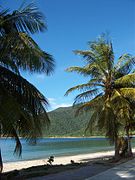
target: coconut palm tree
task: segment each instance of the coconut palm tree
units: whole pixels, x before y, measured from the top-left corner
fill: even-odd
[[[21,143],[19,137],[20,136],[35,142],[36,137],[42,136],[42,126],[49,126],[49,119],[46,112],[45,107],[47,107],[48,103],[47,99],[40,93],[38,89],[21,76],[20,70],[25,71],[41,73],[48,75],[53,72],[54,66],[54,61],[51,55],[46,52],[41,50],[34,40],[29,35],[46,30],[46,26],[43,15],[33,3],[28,5],[10,13],[8,10],[1,10],[0,15],[0,67],[0,116],[1,134],[4,136],[10,136],[14,138],[16,143],[15,152],[21,155],[22,149]],[[1,163],[1,172],[2,170],[2,159],[0,157]]]
[[[105,131],[106,136],[109,137],[111,142],[115,143],[115,157],[118,158],[120,151],[118,139],[121,137],[127,136],[129,146],[128,150],[130,155],[132,154],[131,149],[129,133],[134,127],[135,120],[134,116],[135,98],[135,74],[134,72],[135,58],[129,54],[125,54],[120,57],[115,61],[113,49],[111,41],[107,40],[104,35],[97,40],[93,42],[89,42],[89,50],[84,51],[80,50],[76,50],[75,53],[81,55],[85,61],[85,65],[82,67],[71,67],[66,70],[69,72],[76,72],[81,75],[85,77],[89,78],[88,82],[71,88],[66,92],[66,95],[76,90],[82,91],[81,93],[75,97],[74,105],[80,104],[78,109],[77,114],[82,111],[86,111],[91,110],[92,112],[89,123],[86,129],[91,131],[91,133],[94,128],[98,128],[99,131]]]

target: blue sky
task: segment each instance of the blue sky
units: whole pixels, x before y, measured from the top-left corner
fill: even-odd
[[[82,60],[79,56],[74,55],[73,50],[80,49],[84,50],[88,48],[87,46],[87,42],[93,40],[97,37],[104,32],[109,32],[110,36],[112,40],[115,54],[116,58],[124,53],[129,53],[135,56],[135,0],[36,0],[32,2],[35,2],[41,11],[45,14],[48,30],[44,33],[37,34],[33,36],[34,40],[38,43],[41,48],[46,51],[53,55],[56,65],[55,71],[52,76],[47,77],[43,74],[35,74],[23,73],[23,76],[38,88],[50,101],[51,106],[48,110],[54,109],[58,107],[64,106],[68,106],[72,104],[76,93],[71,94],[67,97],[63,97],[67,89],[73,86],[86,81],[87,80],[75,74],[65,72],[66,68],[71,66],[82,65]],[[22,0],[0,0],[1,5],[8,8],[13,9],[17,8],[21,4]],[[30,0],[26,0],[26,2],[31,2]]]

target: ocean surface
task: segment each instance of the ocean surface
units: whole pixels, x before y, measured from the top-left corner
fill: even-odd
[[[54,156],[62,156],[82,154],[99,152],[103,151],[114,150],[114,146],[111,146],[106,138],[42,138],[38,139],[37,144],[35,145],[31,145],[23,139],[21,139],[22,145],[22,155],[23,156],[19,157],[15,155],[14,154],[15,141],[13,139],[7,138],[1,138],[0,141],[0,146],[2,153],[3,162],[8,162],[21,161],[39,159],[45,159],[53,155]],[[135,148],[135,139],[133,139],[132,142],[132,146],[134,146]]]

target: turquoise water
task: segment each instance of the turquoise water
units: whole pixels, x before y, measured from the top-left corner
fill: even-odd
[[[38,159],[42,159],[47,158],[52,155],[56,157],[57,156],[72,155],[89,153],[93,153],[103,151],[113,150],[115,148],[114,147],[110,145],[108,140],[104,138],[44,138],[38,139],[38,141],[36,145],[30,145],[23,139],[21,139],[23,150],[22,155],[20,158],[13,154],[15,144],[14,140],[8,138],[8,139],[3,138],[1,139],[0,140],[0,145],[2,152],[3,161],[6,162],[20,161]],[[135,145],[135,140],[133,140],[133,145]]]

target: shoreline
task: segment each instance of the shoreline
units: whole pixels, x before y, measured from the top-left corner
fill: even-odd
[[[114,150],[111,151],[104,151],[93,153],[82,154],[74,155],[62,156],[54,157],[54,160],[53,165],[59,165],[63,164],[64,165],[72,163],[69,161],[73,160],[76,163],[87,162],[91,161],[97,158],[106,158],[114,155]],[[3,172],[6,172],[14,170],[19,170],[24,168],[28,168],[34,166],[46,165],[47,163],[48,158],[44,158],[44,159],[31,160],[11,162],[4,162],[3,165]],[[135,148],[132,149],[133,153],[135,153]]]
[[[100,158],[112,156],[114,155],[114,151],[106,151],[104,152],[100,152],[84,154],[75,155],[69,156],[71,155],[67,156],[54,157],[54,160],[53,165],[58,165],[62,164],[64,165],[72,163],[69,161],[73,160],[76,163],[84,162],[88,162],[88,161],[96,158]],[[11,162],[7,162],[3,163],[3,172],[6,172],[11,171],[16,169],[17,170],[34,166],[46,165],[47,163],[48,158],[44,158],[46,159],[29,160],[23,161]]]
[[[66,138],[64,139],[68,138],[72,138],[70,139],[75,138],[107,138],[104,136],[77,136],[79,137],[75,136],[56,136],[54,137],[42,137],[45,138],[55,138],[53,139],[58,138],[64,138],[62,139]]]
[[[36,138],[39,139],[44,138],[42,139],[47,138],[53,139],[54,137],[54,139],[57,138],[55,139],[60,138],[64,138],[62,139],[66,138],[64,139],[68,138],[72,138],[70,139],[75,138],[83,138],[81,139],[86,138],[98,138],[109,139],[107,137],[103,136],[47,136],[49,137],[45,136],[46,137],[40,137]],[[0,137],[0,139],[14,139],[11,137],[2,137],[4,136]],[[135,138],[135,135],[132,135],[132,138]],[[21,139],[25,139],[23,137],[19,137]]]
[[[110,169],[113,168],[117,169],[117,166],[121,164],[125,163],[132,159],[131,158],[125,159],[117,163],[117,162],[114,163],[110,158],[114,155],[114,151],[109,151],[105,152],[99,152],[95,153],[83,154],[71,156],[56,157],[54,158],[54,162],[52,166],[46,166],[47,164],[47,159],[36,160],[24,161],[20,162],[4,163],[4,171],[2,171],[7,173],[3,173],[3,178],[7,178],[9,176],[13,178],[28,179],[46,179],[63,179],[65,178],[72,179],[72,177],[79,177],[79,179],[85,179],[90,178],[101,173],[107,172],[109,168]],[[73,166],[70,161],[72,160],[75,162],[74,166]],[[135,148],[134,147],[133,152],[134,153],[135,152]],[[14,170],[20,170],[18,171],[12,171]],[[125,165],[123,165],[124,167],[125,169]],[[133,164],[132,167],[133,169]],[[126,170],[125,173],[127,172]]]
[[[43,137],[39,137],[36,139],[44,138],[42,139],[47,138],[107,138],[104,136],[47,136]],[[2,136],[1,138],[0,136],[0,139],[14,139],[11,137],[6,137]],[[23,137],[19,137],[21,139],[25,139]]]

